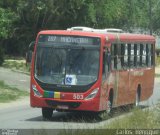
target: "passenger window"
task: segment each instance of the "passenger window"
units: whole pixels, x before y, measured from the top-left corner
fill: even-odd
[[[112,52],[111,50],[112,58],[112,69],[119,69],[117,70],[124,69],[137,67],[141,67],[154,65],[154,50],[154,46],[150,44],[136,44],[132,43],[128,44],[123,43],[121,44],[112,44]]]
[[[132,66],[131,65],[131,44],[128,44],[128,67]]]
[[[149,48],[147,43],[146,46],[146,65],[149,66]]]
[[[137,54],[138,56],[137,51],[137,44],[134,44],[134,67],[137,67],[137,56],[138,58]]]
[[[142,66],[142,62],[143,50],[143,44],[140,44],[140,61],[139,66],[141,67]]]
[[[147,49],[146,44],[143,45],[142,58],[142,66],[146,66],[147,61],[146,60],[147,56],[146,53]]]
[[[128,46],[129,45],[125,44],[125,48],[124,61],[124,66],[127,67],[128,67]]]
[[[103,57],[103,79],[105,79],[108,72],[109,73],[110,72],[111,64],[111,54],[108,48],[104,48]]]
[[[137,67],[141,66],[140,65],[140,44],[137,44]]]
[[[123,68],[121,67],[124,67],[125,63],[125,44],[112,44],[112,68],[115,69],[119,70]]]
[[[118,53],[118,45],[116,44],[112,44],[112,48],[111,46],[112,50],[112,53],[111,51],[112,55],[112,67],[113,69],[117,69],[117,65]]]
[[[118,44],[118,49],[117,62],[117,68],[118,70],[122,69],[122,64],[121,57],[122,59],[121,50],[122,52],[121,44]]]
[[[151,64],[151,44],[147,44],[147,48],[145,49],[147,49],[146,53],[147,51],[146,62],[147,66],[149,66],[150,68]]]
[[[125,54],[125,44],[121,44],[121,67],[126,68],[126,66],[124,62]]]
[[[115,69],[119,70],[123,69],[127,69],[131,63],[133,67],[134,63],[134,43],[133,45],[129,44],[122,43],[124,44],[112,44],[112,68]]]
[[[155,59],[154,54],[154,47],[152,43],[151,46],[151,65],[155,65],[155,62],[154,57]]]
[[[130,63],[130,67],[134,67],[134,44],[131,44],[131,52]]]

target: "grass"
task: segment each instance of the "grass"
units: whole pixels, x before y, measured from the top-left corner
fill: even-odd
[[[28,64],[26,67],[25,60],[23,59],[15,59],[17,60],[13,59],[6,59],[3,64],[2,66],[6,68],[9,68],[13,70],[17,70],[22,72],[29,73],[30,69],[30,67]]]
[[[160,76],[160,74],[157,74],[156,72],[155,77],[159,78]]]
[[[16,88],[11,87],[3,83],[5,82],[1,81],[0,82],[0,103],[4,103],[12,101],[20,98],[21,97],[27,96],[30,94],[26,91],[23,91]]]
[[[19,60],[24,60],[24,57],[19,56],[15,56],[5,55],[4,58],[6,59]]]
[[[118,118],[108,125],[104,126],[104,128],[109,129],[159,129],[160,127],[160,114],[159,109],[160,111],[160,104],[159,107],[158,107],[154,110],[150,110],[148,109],[144,110],[138,109],[134,109],[132,114],[122,118]]]
[[[156,66],[160,66],[160,56],[157,56],[155,60]]]
[[[157,56],[156,59],[156,66],[159,67],[160,67],[160,56]],[[159,72],[158,74],[157,72],[155,75],[155,77],[159,78],[160,76]]]
[[[148,131],[152,130],[152,132],[154,132],[158,135],[158,133],[156,130],[160,128],[160,104],[152,109],[146,109],[144,110],[135,108],[134,110],[133,108],[132,114],[127,115],[122,117],[117,118],[109,123],[103,126],[103,127],[93,129],[87,128],[89,129],[78,129],[62,130],[59,135],[75,135],[73,134],[80,135],[101,135],[106,135],[129,134],[133,134],[137,133],[137,134],[141,134],[143,133],[138,133],[140,130],[140,132],[144,132],[143,134]],[[154,128],[155,130],[153,130]],[[129,133],[126,133],[127,132]]]

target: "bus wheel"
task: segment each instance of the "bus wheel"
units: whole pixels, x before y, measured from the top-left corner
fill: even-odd
[[[106,110],[108,114],[111,114],[112,108],[112,104],[110,100],[108,100],[107,105],[107,110]]]
[[[104,111],[99,112],[98,115],[101,120],[105,120],[110,118],[112,113],[111,114],[112,110],[112,102],[109,100],[108,99],[107,105],[107,109]]]
[[[112,110],[113,98],[113,90],[111,90],[109,96],[107,103],[107,112],[110,116],[112,114]]]
[[[140,92],[141,94],[140,90],[141,91],[139,86],[136,93],[135,106],[138,107],[140,106]]]
[[[42,108],[42,115],[44,119],[51,119],[53,113],[53,109],[51,108]]]

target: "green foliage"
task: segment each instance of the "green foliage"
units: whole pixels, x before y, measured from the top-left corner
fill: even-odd
[[[158,56],[157,55],[155,60],[156,66],[160,66],[160,57]]]
[[[28,64],[27,66],[24,59],[20,60],[10,59],[8,59],[4,61],[3,66],[3,67],[12,69],[13,70],[19,71],[24,73],[29,74],[30,72],[30,65]]]
[[[1,8],[0,9],[0,27],[1,29],[0,34],[0,38],[9,38],[7,37],[12,36],[13,32],[12,29],[12,25],[15,20],[16,16],[16,14],[14,14],[11,10],[7,9],[8,10]]]
[[[159,0],[106,0],[61,0],[57,1],[49,0],[0,0],[0,29],[1,27],[0,36],[1,40],[0,41],[4,48],[5,53],[14,55],[18,56],[19,55],[24,56],[30,42],[35,40],[37,34],[40,30],[49,29],[65,29],[69,27],[76,26],[85,26],[97,28],[107,28],[111,27],[116,28],[121,28],[129,31],[134,28],[138,28],[149,29],[151,23],[154,31],[159,34],[160,28],[160,17],[159,13],[160,11],[159,7],[160,3]],[[150,8],[151,10],[151,15],[150,12]]]
[[[4,52],[2,47],[0,45],[0,66],[3,64],[4,60]]]
[[[119,118],[114,121],[109,124],[111,125],[107,125],[103,128],[112,129],[154,129],[159,128],[160,124],[159,120],[157,116],[159,115],[159,112],[157,110],[153,111],[152,111],[148,109],[145,110],[135,109],[132,114],[122,118]]]

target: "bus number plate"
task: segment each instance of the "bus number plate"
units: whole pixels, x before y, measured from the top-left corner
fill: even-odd
[[[73,94],[73,99],[76,100],[82,100],[84,98],[82,94]]]
[[[69,107],[64,105],[58,105],[57,108],[60,109],[69,109]]]

